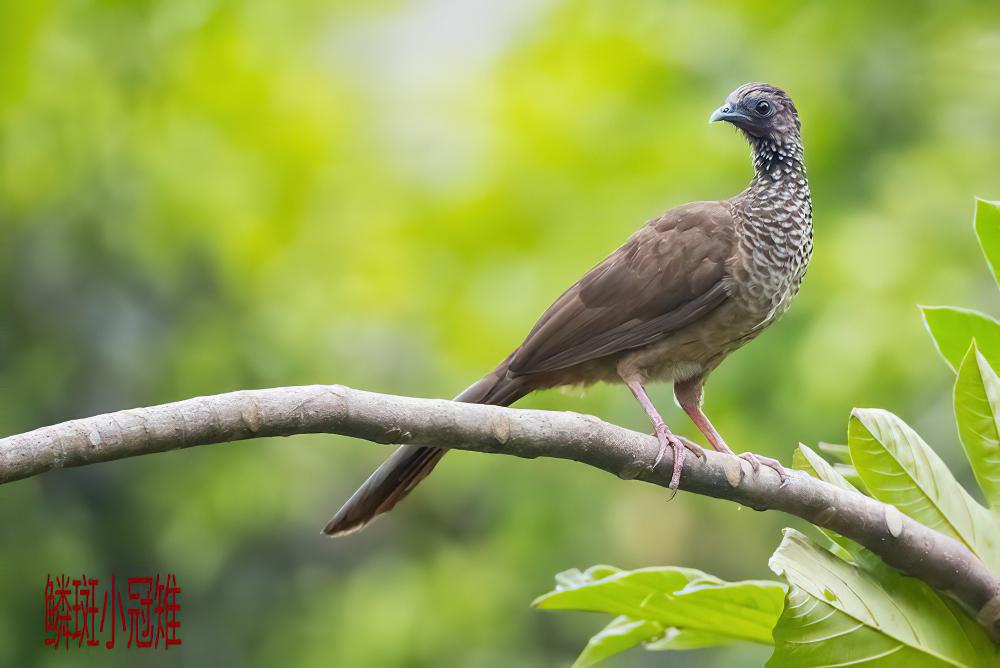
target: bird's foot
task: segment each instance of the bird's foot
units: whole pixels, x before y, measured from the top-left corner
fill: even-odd
[[[682,436],[674,435],[682,444],[698,458],[702,461],[706,461],[707,459],[704,448],[693,441]]]
[[[780,487],[784,487],[788,481],[789,477],[787,472],[778,460],[769,457],[758,455],[750,452],[746,452],[737,456],[749,462],[755,474],[758,473],[761,465],[767,466],[777,472],[781,480]]]
[[[665,424],[658,424],[654,430],[660,445],[657,456],[649,470],[654,471],[660,463],[668,447],[673,451],[673,467],[669,488],[675,493],[679,486],[681,472],[683,467],[684,453],[685,449],[689,450],[702,460],[706,459],[704,451],[700,446],[686,438],[673,434]]]

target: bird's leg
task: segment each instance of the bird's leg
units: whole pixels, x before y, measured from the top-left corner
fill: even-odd
[[[672,474],[669,486],[671,490],[676,490],[679,485],[685,449],[689,449],[704,460],[704,453],[700,447],[690,441],[672,433],[647,395],[639,377],[634,374],[621,374],[623,380],[648,415],[654,427],[654,431],[659,443],[659,449],[656,459],[650,468],[652,472],[659,464],[663,455],[668,447],[673,450],[674,460]]]
[[[678,403],[715,450],[726,454],[735,455],[734,451],[727,445],[722,437],[701,408],[703,379],[699,378],[674,384],[675,397]],[[762,464],[774,469],[780,477],[783,486],[788,478],[787,473],[778,460],[748,452],[737,455],[749,462],[754,472],[758,472]]]

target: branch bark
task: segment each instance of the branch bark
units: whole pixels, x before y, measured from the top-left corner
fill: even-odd
[[[655,471],[649,470],[659,447],[654,437],[611,425],[591,416],[573,413],[517,409],[379,394],[334,385],[292,387],[241,391],[116,412],[67,422],[0,439],[0,485],[52,470],[195,446],[264,437],[312,433],[340,434],[385,444],[413,442],[450,448],[531,458],[543,456],[574,460],[606,471],[624,479],[638,479],[667,488],[673,466],[669,451]],[[843,490],[794,470],[783,488],[776,472],[765,466],[755,475],[743,459],[708,451],[705,461],[687,458],[680,489],[743,504],[758,510],[781,510],[846,536],[870,549],[891,565],[960,601],[1000,643],[1000,581],[964,545],[903,515],[901,531],[897,511],[869,497]]]

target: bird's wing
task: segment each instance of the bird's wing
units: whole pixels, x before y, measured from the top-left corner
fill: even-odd
[[[730,206],[722,202],[698,202],[673,209],[640,229],[621,247],[592,269],[557,300],[542,316],[512,358],[509,369],[513,376],[558,370],[619,352],[641,347],[696,321],[719,306],[728,296],[724,283],[727,261],[734,253],[734,224]]]

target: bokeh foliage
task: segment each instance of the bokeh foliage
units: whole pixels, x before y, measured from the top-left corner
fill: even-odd
[[[801,295],[784,321],[727,362],[709,384],[707,409],[733,445],[789,459],[796,441],[838,440],[851,405],[882,405],[904,416],[969,484],[944,391],[952,382],[920,330],[915,303],[965,303],[995,313],[993,285],[981,272],[964,209],[972,192],[997,199],[1000,90],[1000,7],[994,2],[661,2],[414,0],[410,2],[215,0],[12,0],[0,4],[0,308],[0,424],[6,433],[96,412],[245,387],[325,382],[424,396],[452,396],[507,354],[554,296],[646,219],[677,203],[735,194],[750,177],[746,148],[734,134],[704,121],[732,88],[750,79],[787,87],[801,110],[816,216],[816,254]],[[556,571],[588,563],[687,564],[735,581],[762,577],[784,519],[682,494],[668,505],[660,491],[562,463],[452,453],[421,492],[365,533],[335,544],[318,537],[319,526],[385,452],[331,436],[200,449],[58,473],[0,488],[0,664],[63,664],[41,647],[41,607],[45,573],[130,574],[175,571],[184,590],[184,659],[192,665],[550,665],[571,660],[592,620],[534,614],[524,606]],[[637,429],[647,424],[626,390],[603,388],[528,398],[523,405],[586,411]],[[758,666],[767,653],[739,646],[681,654],[675,665]],[[73,659],[106,666],[110,657],[92,652]],[[671,409],[678,432],[696,436],[682,415]],[[653,398],[669,409],[669,388],[658,388]],[[178,661],[156,654],[147,665]]]

